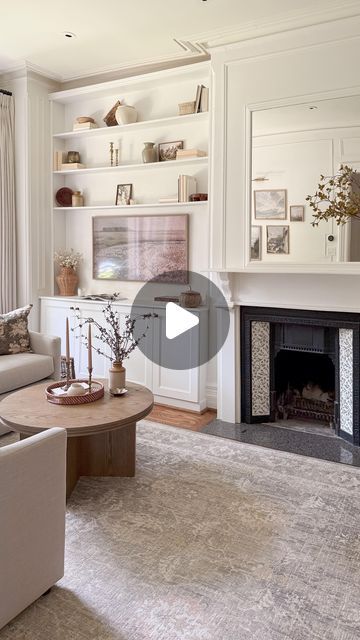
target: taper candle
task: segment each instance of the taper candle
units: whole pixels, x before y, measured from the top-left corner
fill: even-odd
[[[91,324],[89,321],[88,328],[88,368],[90,372],[92,369],[92,339],[91,328]]]
[[[69,320],[67,316],[66,321],[66,363],[69,364],[70,362],[70,345],[69,326]]]

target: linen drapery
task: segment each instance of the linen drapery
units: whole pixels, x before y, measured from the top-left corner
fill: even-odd
[[[0,313],[6,313],[16,308],[16,224],[15,201],[15,167],[14,134],[14,101],[12,96],[0,93]]]

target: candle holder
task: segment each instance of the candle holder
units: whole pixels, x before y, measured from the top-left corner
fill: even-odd
[[[91,393],[92,383],[92,375],[93,367],[88,367],[88,377],[89,393]]]
[[[68,360],[66,360],[66,383],[63,387],[64,391],[66,391],[68,390],[70,386],[71,374],[71,366],[70,359]]]
[[[114,143],[112,142],[109,143],[110,147],[110,166],[113,167],[114,165]]]

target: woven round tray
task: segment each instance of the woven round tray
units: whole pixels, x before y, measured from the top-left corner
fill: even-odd
[[[103,384],[97,381],[92,381],[91,390],[87,389],[85,394],[68,396],[66,395],[58,396],[54,394],[53,390],[65,386],[66,381],[62,380],[62,381],[53,383],[46,388],[46,397],[49,402],[60,405],[71,405],[71,406],[93,402],[103,397],[104,395],[104,388]],[[82,383],[88,383],[88,380],[73,379],[68,382],[71,384],[75,382]]]

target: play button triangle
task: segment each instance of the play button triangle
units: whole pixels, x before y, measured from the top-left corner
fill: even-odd
[[[172,302],[166,303],[166,337],[171,340],[191,329],[199,324],[199,318],[192,313]]]

